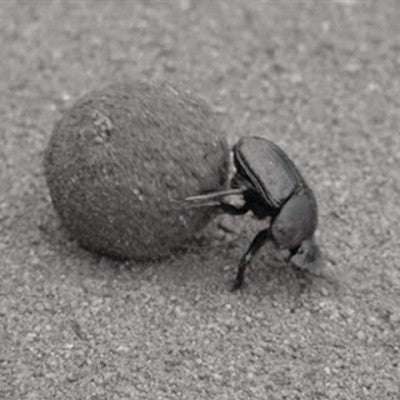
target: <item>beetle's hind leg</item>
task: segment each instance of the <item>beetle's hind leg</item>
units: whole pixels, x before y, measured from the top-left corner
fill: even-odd
[[[244,281],[244,276],[246,268],[252,260],[254,256],[265,243],[272,238],[270,227],[261,231],[256,235],[245,254],[242,257],[239,263],[238,269],[234,284],[231,290],[232,292],[242,288]]]

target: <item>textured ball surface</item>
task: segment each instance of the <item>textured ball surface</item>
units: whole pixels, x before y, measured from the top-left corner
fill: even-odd
[[[190,195],[223,188],[227,179],[229,159],[229,150],[225,137],[219,129],[212,111],[202,100],[166,84],[154,85],[143,82],[131,82],[112,85],[83,97],[56,124],[45,154],[45,174],[51,197],[55,208],[67,228],[83,247],[98,253],[120,258],[146,259],[163,257],[190,238],[209,221],[212,215],[211,209],[177,210],[170,199],[182,199]]]

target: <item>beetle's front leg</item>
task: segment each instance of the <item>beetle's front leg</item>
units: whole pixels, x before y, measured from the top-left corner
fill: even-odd
[[[231,291],[235,291],[239,289],[243,286],[244,280],[244,275],[246,267],[249,265],[254,256],[265,243],[272,238],[270,227],[261,231],[256,235],[251,244],[246,252],[242,257],[239,263],[238,269],[234,284]]]

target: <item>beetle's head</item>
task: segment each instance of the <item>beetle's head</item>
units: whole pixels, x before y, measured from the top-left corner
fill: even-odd
[[[303,241],[300,246],[296,253],[291,257],[290,261],[296,266],[301,269],[313,270],[317,269],[322,266],[323,263],[321,251],[319,247],[312,238]]]
[[[315,198],[311,190],[306,188],[292,196],[284,203],[277,216],[273,221],[271,227],[274,240],[279,247],[287,249],[293,249],[304,246],[304,253],[313,253],[313,247],[308,242],[313,236],[317,226],[318,218],[318,213]]]

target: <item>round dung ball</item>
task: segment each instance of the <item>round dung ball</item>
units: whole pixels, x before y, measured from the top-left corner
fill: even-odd
[[[213,209],[204,208],[193,210],[177,209],[172,200],[224,188],[227,180],[229,160],[229,149],[224,135],[219,128],[215,115],[205,102],[194,96],[167,84],[152,84],[140,81],[117,83],[88,94],[74,104],[55,126],[45,153],[44,167],[46,179],[53,204],[65,226],[83,247],[97,253],[124,259],[153,259],[165,256],[191,238],[208,222],[214,213]]]

